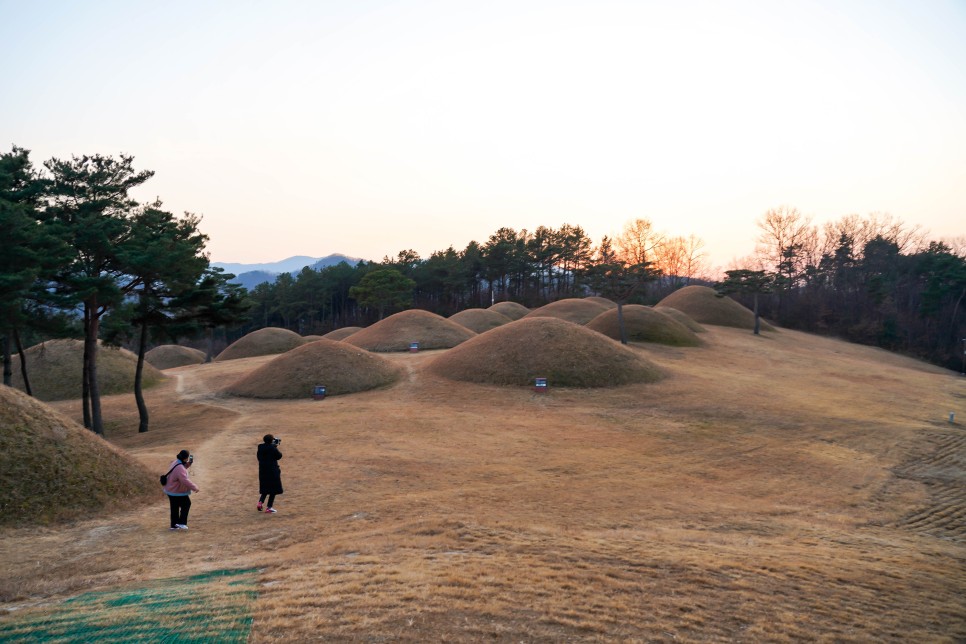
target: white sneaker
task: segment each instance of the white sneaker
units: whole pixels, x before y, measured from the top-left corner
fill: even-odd
[[[176,528],[174,529],[181,530],[188,530],[188,526],[183,524],[176,524]]]
[[[278,511],[273,508],[269,507],[264,510],[265,513],[275,513]]]

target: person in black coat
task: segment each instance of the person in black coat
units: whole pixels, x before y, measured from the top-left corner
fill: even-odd
[[[277,494],[283,494],[283,489],[278,461],[283,457],[277,446],[282,439],[276,439],[272,434],[268,434],[263,437],[263,443],[258,445],[257,454],[259,465],[259,479],[260,497],[257,507],[258,512],[273,513],[277,512],[273,507],[274,501]],[[264,504],[267,496],[267,505]]]

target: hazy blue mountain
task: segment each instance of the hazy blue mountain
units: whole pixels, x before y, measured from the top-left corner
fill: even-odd
[[[332,254],[325,257],[319,258],[304,256],[295,256],[278,262],[249,264],[221,262],[212,262],[213,266],[221,267],[227,272],[237,275],[231,282],[242,286],[249,290],[264,282],[274,282],[278,275],[287,272],[297,275],[306,265],[314,270],[318,270],[327,266],[334,266],[344,261],[353,266],[362,260],[340,254]]]
[[[295,256],[276,262],[262,263],[242,263],[220,262],[211,262],[212,266],[217,266],[223,268],[227,272],[237,275],[248,272],[259,271],[277,274],[288,272],[298,271],[305,267],[321,260],[323,258],[304,256]]]
[[[230,283],[241,285],[250,291],[259,284],[266,282],[274,282],[277,277],[280,273],[271,272],[258,270],[259,271],[248,271],[238,274]]]

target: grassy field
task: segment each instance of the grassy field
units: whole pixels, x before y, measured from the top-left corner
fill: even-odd
[[[224,570],[256,570],[249,642],[314,640],[425,641],[965,641],[966,633],[966,378],[881,351],[784,330],[758,337],[739,329],[709,326],[701,348],[632,345],[667,374],[661,382],[606,389],[562,389],[547,392],[445,381],[423,367],[442,351],[389,354],[408,374],[390,388],[314,401],[274,401],[224,397],[217,391],[273,357],[266,356],[168,370],[172,378],[148,392],[153,431],[140,436],[130,395],[105,399],[108,437],[160,474],[179,448],[196,454],[193,476],[202,491],[193,497],[189,532],[168,532],[165,499],[150,507],[52,528],[11,528],[0,533],[0,621],[10,624],[42,623],[72,598]],[[278,515],[258,514],[255,447],[267,431],[282,437],[284,495],[276,502]],[[212,620],[238,613],[211,601]],[[79,418],[77,402],[63,402],[56,407]]]

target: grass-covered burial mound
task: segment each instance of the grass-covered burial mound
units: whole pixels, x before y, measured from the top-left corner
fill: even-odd
[[[51,401],[82,398],[83,362],[83,341],[70,339],[61,339],[44,342],[29,348],[25,351],[29,381],[33,395],[40,400]],[[99,344],[97,356],[97,378],[101,396],[133,392],[137,355],[125,349],[106,346]],[[145,363],[142,374],[142,388],[146,389],[163,380],[165,376],[151,364]],[[21,390],[25,390],[21,372],[19,356],[13,356],[13,386]]]
[[[409,351],[411,342],[419,342],[419,349],[441,349],[454,347],[477,335],[465,327],[433,313],[422,310],[407,310],[390,316],[351,335],[342,341],[370,351],[384,352]]]
[[[524,318],[489,331],[437,357],[428,366],[429,370],[448,379],[500,385],[532,385],[535,377],[547,377],[549,386],[586,387],[606,387],[660,380],[662,376],[658,367],[634,351],[584,327],[552,317]]]
[[[344,342],[321,339],[291,350],[256,369],[226,389],[226,393],[238,396],[261,398],[296,399],[310,397],[316,385],[325,385],[327,395],[346,394],[368,390],[391,384],[400,376],[401,368],[386,359]]]
[[[656,343],[674,346],[700,346],[702,342],[693,331],[672,318],[649,307],[638,305],[624,305],[622,309],[625,330],[628,341]],[[620,330],[616,306],[599,315],[585,326],[589,329],[596,331],[616,340],[620,341]]]
[[[97,516],[125,510],[145,502],[157,501],[160,490],[157,474],[148,471],[130,456],[45,404],[9,387],[0,386],[0,491],[0,525],[30,525]]]
[[[362,327],[354,326],[347,326],[332,331],[324,335],[323,338],[328,340],[339,341],[348,337],[358,331],[362,330]]]
[[[685,326],[695,333],[707,333],[706,329],[685,313],[679,310],[669,306],[663,307],[652,307],[655,311],[668,316]]]
[[[660,301],[655,307],[660,308],[670,307],[685,313],[698,323],[712,325],[742,328],[751,330],[754,326],[754,315],[752,311],[727,296],[721,296],[711,287],[693,285],[685,287],[669,295]],[[773,331],[774,327],[761,320],[761,329]]]
[[[609,308],[602,304],[589,299],[567,298],[550,303],[534,310],[527,314],[526,318],[545,317],[553,317],[577,324],[584,325]]]
[[[145,360],[156,368],[161,370],[183,366],[204,363],[206,356],[204,352],[193,348],[170,344],[156,347],[145,353]]]
[[[506,316],[493,310],[475,308],[461,311],[449,317],[448,319],[461,325],[476,333],[481,333],[513,321]]]
[[[522,318],[530,312],[530,309],[518,303],[509,301],[502,301],[494,304],[487,309],[501,314],[512,320],[517,320]]]
[[[283,353],[304,344],[305,340],[297,333],[283,328],[267,327],[247,334],[227,347],[216,357],[214,361],[220,361]]]

